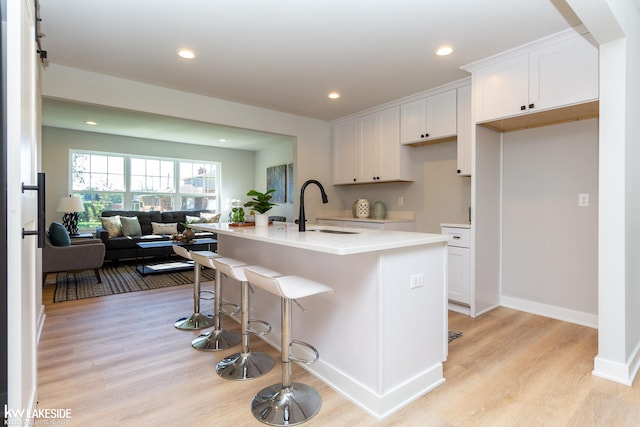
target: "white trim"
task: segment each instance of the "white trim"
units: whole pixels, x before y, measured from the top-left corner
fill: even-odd
[[[569,309],[563,307],[555,306],[527,300],[501,295],[500,302],[501,306],[551,318],[572,323],[597,329],[598,323],[598,315]]]
[[[634,378],[637,374],[640,367],[640,343],[634,350],[630,358],[624,364],[601,358],[600,356],[596,356],[594,360],[594,369],[592,372],[593,375],[623,384],[623,385],[632,386]]]
[[[584,35],[588,32],[584,25],[580,25],[543,37],[525,44],[499,53],[468,64],[461,66],[460,69],[471,73],[492,64],[514,58],[524,54],[527,54],[538,49],[573,38],[577,36]]]

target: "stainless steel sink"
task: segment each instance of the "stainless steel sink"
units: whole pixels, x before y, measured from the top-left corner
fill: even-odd
[[[326,233],[335,234],[359,234],[358,232],[346,231],[341,230],[323,229],[310,229],[305,231],[316,232]]]

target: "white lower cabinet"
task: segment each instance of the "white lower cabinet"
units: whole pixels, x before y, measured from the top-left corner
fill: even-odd
[[[447,234],[453,236],[453,240],[449,241],[448,248],[448,297],[449,301],[469,306],[471,301],[470,264],[470,230],[467,228],[443,227],[441,229],[442,234]]]

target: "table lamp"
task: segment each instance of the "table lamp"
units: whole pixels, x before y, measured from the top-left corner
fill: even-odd
[[[59,200],[56,211],[64,213],[63,218],[63,223],[70,235],[77,235],[78,231],[77,227],[78,221],[78,212],[84,212],[84,207],[81,198],[70,196],[61,197]]]

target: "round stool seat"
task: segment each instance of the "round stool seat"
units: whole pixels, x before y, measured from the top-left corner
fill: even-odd
[[[175,328],[183,330],[196,330],[210,327],[214,324],[213,316],[207,315],[200,312],[200,299],[212,299],[203,297],[200,288],[200,262],[194,260],[192,255],[196,254],[203,258],[213,258],[221,255],[211,251],[189,251],[183,246],[174,244],[172,247],[174,253],[186,259],[194,262],[194,308],[193,313],[189,316],[178,319],[174,324]],[[204,293],[213,294],[210,290]]]
[[[226,379],[237,380],[245,380],[255,378],[269,372],[273,367],[275,363],[272,357],[265,353],[261,352],[251,352],[249,348],[249,333],[254,332],[250,327],[251,320],[249,318],[250,309],[249,302],[249,284],[244,273],[244,268],[249,266],[242,261],[236,259],[222,257],[211,260],[219,273],[237,281],[241,283],[241,324],[242,346],[241,351],[224,358],[216,366],[216,371],[218,375]],[[280,273],[270,270],[264,269],[264,274],[271,275],[280,275]],[[259,321],[268,327],[267,331],[261,334],[267,334],[272,326],[265,322]]]

